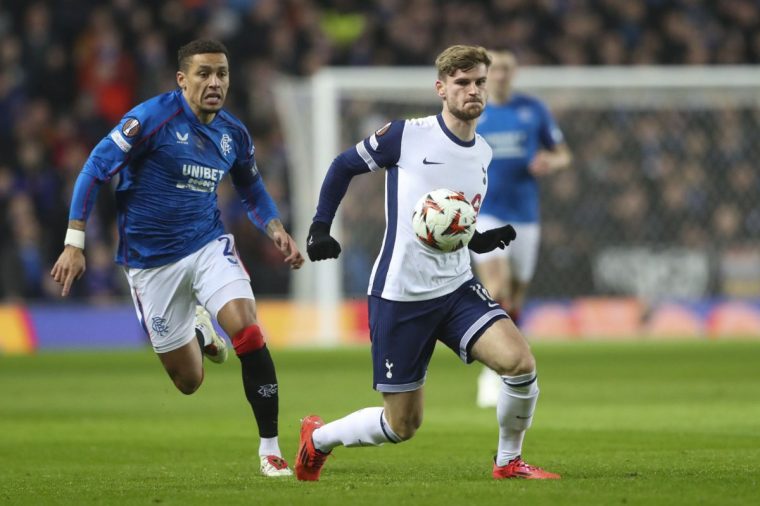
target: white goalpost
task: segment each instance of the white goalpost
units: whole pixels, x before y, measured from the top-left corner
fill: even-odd
[[[576,142],[572,149],[583,156],[575,157],[583,164],[585,149],[594,150],[593,143],[585,147],[584,142],[620,124],[617,117],[628,115],[623,121],[654,121],[656,131],[672,136],[668,115],[680,114],[686,127],[683,135],[720,135],[722,110],[760,111],[760,70],[753,67],[722,66],[718,67],[565,67],[520,68],[514,88],[541,97],[554,113],[561,127]],[[334,157],[369,134],[389,119],[434,114],[441,106],[434,90],[435,70],[431,67],[409,68],[327,68],[308,79],[280,78],[275,90],[277,110],[283,130],[289,157],[294,236],[305,250],[305,238],[315,211],[320,185]],[[338,261],[310,263],[293,277],[291,292],[297,303],[315,305],[319,319],[312,326],[315,340],[327,344],[335,342],[339,308],[346,296],[346,262],[360,264],[359,272],[366,272],[366,257],[375,257],[370,250],[354,256],[345,251]],[[351,235],[378,234],[378,228],[352,226],[344,231],[341,208],[331,232],[344,246]],[[355,181],[349,191],[359,203],[352,207],[362,213],[362,206],[377,201],[376,195],[354,188]],[[621,148],[620,156],[629,158],[634,165],[641,157],[636,143],[626,138],[627,147]],[[644,291],[656,292],[668,273],[660,273]],[[595,289],[617,290],[604,285],[604,277],[593,271]],[[705,116],[705,122],[697,133],[691,132],[689,124]],[[707,266],[696,267],[686,275],[693,275]],[[637,111],[643,111],[651,119],[642,119]],[[381,207],[373,211],[383,220]],[[583,173],[588,167],[575,167]],[[611,261],[607,254],[604,265]]]

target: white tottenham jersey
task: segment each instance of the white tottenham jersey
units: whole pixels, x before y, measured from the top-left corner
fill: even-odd
[[[391,122],[357,145],[356,149],[371,171],[386,168],[386,230],[380,253],[375,262],[369,282],[369,294],[396,301],[428,300],[451,293],[473,276],[470,265],[470,256],[467,248],[448,253],[432,250],[417,239],[412,226],[413,207],[423,195],[435,189],[446,188],[463,193],[478,212],[487,188],[487,169],[492,157],[492,150],[479,134],[470,142],[461,141],[447,128],[440,114],[430,117]]]

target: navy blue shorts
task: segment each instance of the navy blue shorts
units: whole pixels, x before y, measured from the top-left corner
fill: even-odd
[[[503,308],[491,298],[479,282],[473,278],[448,295],[429,300],[408,302],[392,301],[375,296],[369,296],[369,318],[373,365],[373,387],[380,392],[402,392],[416,390],[424,384],[427,368],[438,339],[454,351],[466,363],[472,363],[470,351],[475,342],[494,321],[508,317]]]

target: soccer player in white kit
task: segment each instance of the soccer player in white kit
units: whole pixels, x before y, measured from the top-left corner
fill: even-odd
[[[493,478],[559,479],[558,475],[527,464],[521,458],[523,436],[531,423],[538,395],[535,360],[526,341],[504,311],[473,276],[468,252],[464,249],[448,253],[432,251],[417,239],[412,228],[412,210],[419,197],[440,187],[462,192],[477,210],[487,190],[486,170],[491,160],[491,149],[475,131],[476,121],[483,110],[486,98],[485,84],[490,57],[482,47],[456,45],[444,50],[435,61],[439,76],[434,86],[444,106],[440,115],[389,123],[335,159],[322,185],[317,211],[307,239],[307,252],[312,261],[338,257],[341,247],[329,234],[330,224],[353,176],[385,168],[387,230],[369,282],[369,306],[374,388],[383,394],[383,406],[365,408],[326,424],[315,414],[302,420],[295,472],[298,480],[318,480],[324,462],[335,446],[361,446],[400,443],[411,438],[421,425],[426,371],[437,339],[443,342],[466,363],[476,360],[499,372],[503,381],[498,408],[499,442],[492,469]],[[513,227],[507,226],[474,234],[468,248],[481,253],[504,247],[515,237]]]
[[[488,168],[489,188],[488,198],[483,201],[476,228],[481,231],[511,223],[517,232],[517,239],[507,249],[472,255],[477,275],[490,294],[505,307],[516,326],[520,326],[522,310],[530,281],[535,271],[540,243],[540,220],[538,179],[568,167],[572,160],[572,155],[560,130],[547,107],[538,98],[512,91],[512,84],[517,68],[517,61],[513,53],[504,50],[491,52],[492,64],[489,70],[488,82],[489,100],[478,123],[477,131],[493,149],[493,160]],[[499,375],[484,367],[478,381],[477,404],[482,407],[493,407],[497,404],[500,381]]]

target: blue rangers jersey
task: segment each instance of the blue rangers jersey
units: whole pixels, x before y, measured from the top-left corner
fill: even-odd
[[[116,192],[119,238],[116,262],[130,267],[149,268],[174,262],[194,252],[224,233],[217,204],[216,188],[226,173],[230,172],[234,186],[240,195],[252,221],[263,231],[270,220],[277,217],[277,209],[264,187],[256,166],[252,139],[242,123],[222,109],[209,124],[203,124],[191,110],[179,89],[155,97],[137,106],[126,114],[115,128],[93,149],[76,182],[69,216],[71,220],[86,220],[93,206],[99,185],[115,176],[119,176]]]
[[[513,94],[505,104],[487,104],[478,124],[477,131],[482,135],[493,150],[493,160],[488,168],[489,186],[488,198],[483,201],[481,212],[514,223],[537,223],[539,219],[539,191],[536,179],[528,170],[529,163],[540,149],[552,149],[563,141],[563,136],[546,106],[536,98],[521,94]]]

